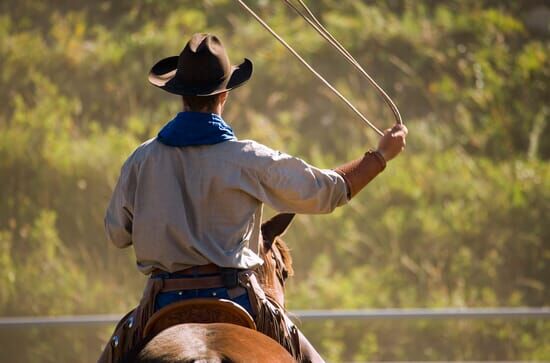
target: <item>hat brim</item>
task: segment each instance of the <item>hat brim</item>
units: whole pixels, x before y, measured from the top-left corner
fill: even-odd
[[[196,96],[208,96],[213,95],[234,89],[242,85],[252,77],[253,65],[249,59],[245,58],[243,63],[232,67],[230,75],[224,79],[216,83],[199,87],[186,84],[179,82],[175,76],[176,74],[179,56],[173,56],[161,60],[152,67],[149,73],[148,79],[150,83],[168,92],[179,95]]]

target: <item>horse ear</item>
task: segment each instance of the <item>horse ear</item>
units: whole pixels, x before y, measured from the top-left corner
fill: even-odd
[[[275,238],[284,234],[288,228],[293,219],[296,214],[290,213],[281,213],[276,215],[272,218],[262,224],[261,229],[262,234],[264,241],[268,241],[272,244]]]

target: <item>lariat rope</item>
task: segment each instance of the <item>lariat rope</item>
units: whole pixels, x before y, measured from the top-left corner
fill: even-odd
[[[245,4],[243,0],[237,0],[240,5],[251,15],[270,33],[293,55],[311,72],[320,80],[337,96],[355,113],[360,117],[360,119],[377,132],[381,137],[385,134],[380,130],[365,117],[354,105],[333,86],[309,64],[280,36],[264,21],[250,8]],[[359,66],[355,60],[352,61],[345,57],[356,66]],[[341,49],[337,46],[338,49]]]
[[[403,124],[403,122],[399,110],[391,98],[387,94],[367,72],[363,68],[357,61],[342,45],[338,40],[334,38],[330,32],[326,29],[304,2],[303,0],[298,0],[298,2],[307,14],[304,13],[299,9],[289,0],[284,0],[286,4],[305,20],[330,44],[343,55],[345,59],[359,71],[379,93],[393,113],[397,123]]]

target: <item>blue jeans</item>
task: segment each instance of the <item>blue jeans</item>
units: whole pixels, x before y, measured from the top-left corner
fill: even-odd
[[[162,292],[157,295],[155,301],[155,312],[160,309],[172,303],[184,300],[187,300],[195,298],[213,298],[230,300],[238,304],[246,310],[254,318],[254,314],[249,299],[248,293],[245,291],[243,294],[233,298],[229,297],[228,289],[224,287],[219,288],[199,289],[175,291]],[[159,279],[163,277],[155,277]]]

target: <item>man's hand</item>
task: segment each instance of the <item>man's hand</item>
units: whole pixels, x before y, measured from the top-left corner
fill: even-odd
[[[408,129],[405,125],[397,124],[390,129],[385,130],[384,134],[381,138],[379,142],[377,151],[383,156],[386,161],[389,161],[394,158],[405,148],[406,142],[406,137],[408,133]]]

